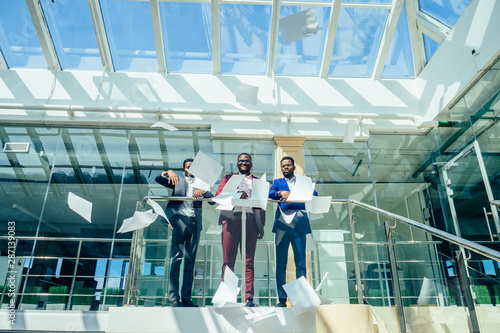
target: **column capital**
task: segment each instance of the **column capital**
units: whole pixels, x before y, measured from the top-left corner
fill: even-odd
[[[302,147],[306,139],[305,137],[297,136],[276,136],[273,138],[277,146],[286,147]]]

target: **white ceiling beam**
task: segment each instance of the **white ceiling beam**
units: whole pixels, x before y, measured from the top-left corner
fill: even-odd
[[[416,15],[418,6],[416,2],[418,0],[406,0],[406,8],[408,25],[412,56],[413,60],[414,69],[415,77],[417,77],[423,69],[425,65],[425,51],[421,34],[418,30],[418,25]]]
[[[220,15],[219,0],[211,0],[212,25],[212,46],[213,68],[213,75],[217,75],[221,73],[220,58]]]
[[[331,2],[315,1],[300,1],[286,0],[281,2],[281,5],[288,6],[297,6],[320,7],[331,7]],[[341,7],[352,8],[360,8],[383,9],[389,9],[393,6],[390,4],[362,3],[343,3]],[[271,0],[219,0],[219,3],[224,4],[239,4],[262,5],[270,5],[274,2]],[[159,0],[159,2],[191,3],[210,3],[212,0]],[[148,0],[121,0],[124,1],[150,1]]]
[[[0,70],[4,70],[8,69],[8,67],[6,63],[5,59],[1,50],[0,51]]]
[[[162,30],[161,19],[159,7],[159,0],[150,0],[150,5],[152,20],[154,37],[158,67],[158,72],[162,72],[167,73],[166,59],[164,49],[163,31]]]
[[[441,44],[447,37],[451,31],[451,29],[439,21],[424,13],[419,11],[417,14],[417,21],[419,30],[427,35],[433,39],[437,42]]]
[[[331,6],[332,6],[328,28],[327,32],[322,61],[320,72],[320,77],[324,78],[328,76],[334,44],[341,6],[341,0],[333,0]]]
[[[101,8],[98,0],[88,0],[89,7],[98,46],[101,58],[102,65],[104,70],[109,71],[114,71],[114,68],[109,45],[103,20]]]
[[[398,21],[401,13],[404,1],[402,0],[395,0],[389,13],[385,28],[382,37],[375,63],[373,77],[375,79],[380,79],[382,75],[385,64],[393,39],[397,26]]]
[[[267,76],[270,77],[274,76],[277,48],[278,39],[279,23],[281,0],[273,0],[272,4],[271,23],[269,45],[268,63],[267,70]]]
[[[39,0],[26,0],[29,11],[42,49],[44,54],[48,69],[61,70],[60,66],[53,42],[43,13]]]

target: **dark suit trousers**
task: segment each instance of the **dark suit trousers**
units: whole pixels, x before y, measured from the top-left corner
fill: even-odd
[[[223,224],[222,239],[223,256],[222,279],[223,281],[226,266],[230,268],[234,273],[234,267],[236,259],[238,247],[240,248],[240,254],[241,252],[241,213],[234,213],[231,219]],[[257,232],[254,215],[247,213],[246,226],[246,244],[245,293],[245,300],[253,300],[254,290],[254,261],[257,239]]]
[[[186,217],[181,215],[176,215],[177,221],[173,222],[173,228],[171,252],[171,260],[169,286],[169,291],[168,296],[170,301],[179,300],[181,295],[182,300],[187,301],[191,299],[191,292],[193,284],[193,274],[196,254],[200,236],[200,231],[197,227],[195,219]],[[179,296],[179,279],[181,262],[184,259],[183,279],[181,293]]]
[[[287,298],[287,295],[283,287],[286,282],[286,270],[288,258],[288,251],[290,243],[294,254],[294,258],[296,269],[296,279],[306,275],[306,235],[299,232],[294,228],[285,227],[285,230],[279,229],[276,232],[275,238],[276,244],[276,279],[279,302],[286,302]]]

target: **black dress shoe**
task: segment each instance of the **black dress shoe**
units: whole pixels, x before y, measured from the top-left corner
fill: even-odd
[[[183,299],[182,304],[185,307],[198,307],[198,305],[195,305],[191,300],[185,301]]]
[[[171,300],[170,306],[173,307],[184,307],[183,303],[182,303],[178,300],[173,300],[172,302]]]
[[[246,304],[244,305],[247,307],[257,307],[260,306],[256,304],[252,301],[254,300],[247,300]]]
[[[281,301],[277,303],[275,307],[287,307],[286,302],[281,302]]]

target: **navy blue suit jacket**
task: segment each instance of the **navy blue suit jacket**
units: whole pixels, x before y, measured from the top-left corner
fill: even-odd
[[[288,204],[283,202],[278,204],[284,212],[290,211],[292,210],[303,211],[305,212],[298,212],[294,218],[295,226],[296,230],[304,234],[311,233],[311,229],[308,217],[305,211],[305,203],[294,203]],[[270,189],[269,198],[275,200],[279,200],[278,192],[281,191],[290,191],[290,190],[286,181],[284,177],[279,179],[275,179]],[[279,207],[276,212],[275,217],[273,228],[274,233],[278,232],[278,230],[282,230],[286,231],[288,227],[291,228],[284,223],[279,221],[281,213]],[[318,196],[318,192],[314,191],[314,196]]]

